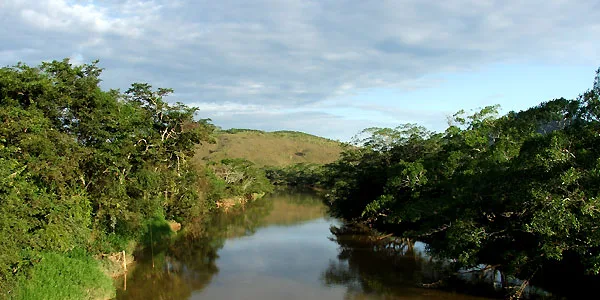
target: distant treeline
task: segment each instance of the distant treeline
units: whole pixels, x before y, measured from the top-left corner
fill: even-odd
[[[43,63],[36,68],[21,64],[0,69],[0,297],[25,299],[108,298],[115,296],[111,281],[99,268],[98,261],[92,258],[126,250],[130,254],[136,242],[152,242],[147,233],[154,228],[168,228],[167,219],[184,224],[198,223],[221,197],[270,190],[270,185],[251,163],[237,160],[215,163],[212,168],[193,166],[190,161],[198,144],[212,141],[214,128],[209,119],[195,119],[197,109],[180,103],[170,104],[165,99],[173,90],[163,88],[153,89],[149,84],[135,83],[123,93],[117,90],[103,90],[99,87],[101,71],[96,62],[75,66],[65,60]],[[234,173],[239,180],[228,180],[214,170]]]
[[[499,117],[496,105],[470,114],[462,111],[453,116],[447,129],[440,133],[432,132],[420,126],[409,124],[394,128],[369,128],[360,133],[353,143],[359,147],[348,147],[337,162],[318,168],[308,165],[269,171],[268,175],[278,183],[319,185],[327,190],[327,201],[333,214],[346,219],[367,222],[380,230],[427,243],[429,251],[434,257],[451,260],[456,268],[469,268],[484,264],[507,275],[526,280],[552,279],[551,272],[562,271],[555,279],[571,293],[577,292],[570,279],[578,278],[581,287],[600,271],[600,80],[598,72],[593,87],[574,100],[556,99],[521,112],[511,112]],[[549,287],[556,290],[560,288],[560,284]]]
[[[249,133],[264,134],[272,134],[277,136],[303,138],[322,142],[323,141],[332,141],[332,140],[325,138],[306,133],[297,131],[286,130],[270,131],[265,131],[253,129],[235,128],[230,129],[222,130],[217,131],[227,133],[233,134],[249,132]]]

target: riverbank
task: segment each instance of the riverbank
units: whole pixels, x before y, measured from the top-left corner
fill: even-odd
[[[214,126],[206,120],[196,118],[197,109],[166,100],[172,89],[156,88],[144,83],[134,83],[127,91],[103,90],[100,86],[102,69],[97,62],[75,65],[66,60],[45,62],[33,68],[24,64],[0,68],[0,268],[0,297],[23,299],[54,299],[103,298],[108,295],[107,288],[110,277],[104,274],[94,257],[127,250],[132,240],[145,245],[154,238],[146,236],[148,229],[166,220],[188,221],[200,218],[214,206],[214,202],[201,195],[204,191],[200,189],[203,174],[190,163],[197,144],[210,141]]]
[[[585,283],[600,281],[600,232],[596,229],[600,220],[600,192],[598,185],[600,170],[599,132],[600,128],[600,69],[591,87],[574,99],[560,98],[546,101],[525,110],[500,114],[499,106],[488,106],[469,112],[461,110],[448,119],[448,127],[443,131],[434,132],[416,124],[406,124],[393,128],[367,128],[356,136],[356,149],[346,149],[339,160],[320,169],[311,170],[300,178],[282,172],[282,176],[301,183],[320,184],[328,190],[327,203],[335,216],[348,220],[365,222],[380,230],[427,243],[429,253],[438,260],[452,261],[456,271],[488,266],[501,273],[503,288],[508,288],[509,282],[505,278],[521,278],[523,283],[538,283],[553,292],[570,297],[596,292]],[[564,281],[551,278],[563,274],[571,275]],[[518,297],[523,289],[521,284],[511,296]],[[548,278],[552,284],[542,284]]]
[[[10,299],[25,299],[29,300],[44,299],[84,299],[103,300],[115,298],[116,292],[111,279],[103,270],[100,261],[95,259],[83,252],[75,251],[66,253],[51,253],[53,252],[41,253],[38,256],[38,261],[31,269],[27,278],[22,277],[17,281],[15,290],[6,297]]]
[[[367,224],[360,222],[351,222],[331,229],[339,244],[346,244],[349,239],[353,242],[352,247],[380,249],[376,251],[385,256],[395,256],[412,255],[421,259],[428,270],[426,275],[417,281],[414,285],[428,289],[462,293],[472,295],[495,298],[546,299],[562,299],[538,286],[533,286],[522,280],[502,274],[492,266],[481,265],[474,268],[457,270],[453,264],[454,260],[437,259],[429,255],[426,250],[428,246],[426,243],[379,232]]]
[[[342,222],[329,216],[322,199],[311,192],[276,191],[276,192],[228,211],[213,214],[203,227],[206,231],[195,236],[180,235],[169,246],[154,250],[153,255],[146,250],[138,256],[135,268],[127,276],[127,288],[123,289],[123,281],[118,282],[117,299],[145,299],[159,297],[177,299],[302,299],[390,298],[402,296],[408,299],[441,299],[466,300],[483,299],[448,289],[426,289],[420,287],[435,269],[414,252],[394,251],[380,243],[373,247],[375,241],[386,241],[384,237],[371,231],[353,235],[342,233],[331,228],[344,228]]]

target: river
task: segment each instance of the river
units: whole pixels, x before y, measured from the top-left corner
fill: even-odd
[[[310,193],[282,192],[260,199],[235,212],[216,215],[196,233],[181,238],[138,256],[138,260],[127,276],[126,285],[122,278],[118,283],[117,299],[349,299],[483,299],[455,293],[417,287],[419,283],[431,282],[436,276],[436,271],[422,254],[422,245],[417,244],[413,247],[397,244],[392,250],[389,244],[383,245],[375,244],[372,237],[355,233],[339,221],[327,216],[326,209],[319,198]]]

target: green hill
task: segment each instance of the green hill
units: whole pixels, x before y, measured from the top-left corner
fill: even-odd
[[[253,162],[259,166],[284,166],[299,163],[310,163],[323,164],[332,162],[338,158],[342,148],[342,144],[336,141],[300,132],[290,131],[281,131],[269,132],[247,129],[230,129],[216,132],[216,144],[205,144],[197,147],[195,158],[197,162],[216,161],[226,158],[243,158]]]

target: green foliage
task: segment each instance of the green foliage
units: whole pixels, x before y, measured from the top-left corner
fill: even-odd
[[[293,187],[313,187],[318,185],[325,179],[325,175],[323,166],[318,164],[311,164],[299,163],[284,167],[273,167],[265,168],[266,176],[274,185],[285,185]]]
[[[115,297],[115,291],[111,279],[100,270],[98,261],[81,251],[73,251],[68,253],[63,253],[43,252],[37,256],[38,261],[36,261],[31,269],[26,279],[24,276],[19,284],[19,288],[11,298],[18,299],[55,299],[59,300],[68,299],[105,299]]]
[[[245,132],[249,132],[263,134],[264,132],[264,131],[252,129],[230,128],[232,129],[223,130],[223,132],[233,134]]]
[[[30,67],[23,64],[0,69],[0,240],[0,291],[14,290],[15,278],[27,276],[31,265],[36,266],[35,253],[54,253],[45,260],[68,264],[58,258],[76,248],[88,249],[91,254],[120,251],[133,239],[143,239],[147,221],[159,216],[184,222],[198,218],[210,205],[200,197],[197,187],[199,177],[190,162],[198,144],[209,139],[214,127],[207,119],[195,120],[196,109],[179,103],[171,104],[164,100],[173,90],[161,88],[154,90],[149,84],[135,83],[124,94],[114,90],[104,91],[99,87],[101,70],[95,62],[74,67],[68,60],[41,63],[40,67]]]
[[[317,180],[329,190],[328,199],[332,212],[340,217],[365,221],[379,229],[428,243],[430,253],[437,257],[452,259],[457,268],[468,268],[483,264],[496,266],[501,271],[526,279],[534,276],[539,269],[562,260],[565,256],[574,257],[592,273],[600,273],[600,237],[596,226],[600,221],[599,205],[600,197],[600,166],[599,79],[598,72],[592,88],[575,100],[558,99],[546,102],[527,110],[498,116],[496,105],[468,114],[463,111],[455,114],[444,133],[435,134],[413,124],[394,128],[368,128],[354,140],[358,147],[347,149],[338,161],[324,167],[325,180]]]
[[[218,163],[212,162],[207,167],[207,175],[211,183],[211,190],[209,198],[216,201],[222,199],[237,196],[243,196],[248,199],[252,199],[252,194],[269,192],[273,191],[273,187],[266,175],[264,170],[257,167],[250,161],[239,158],[234,159],[226,159],[222,160]]]

